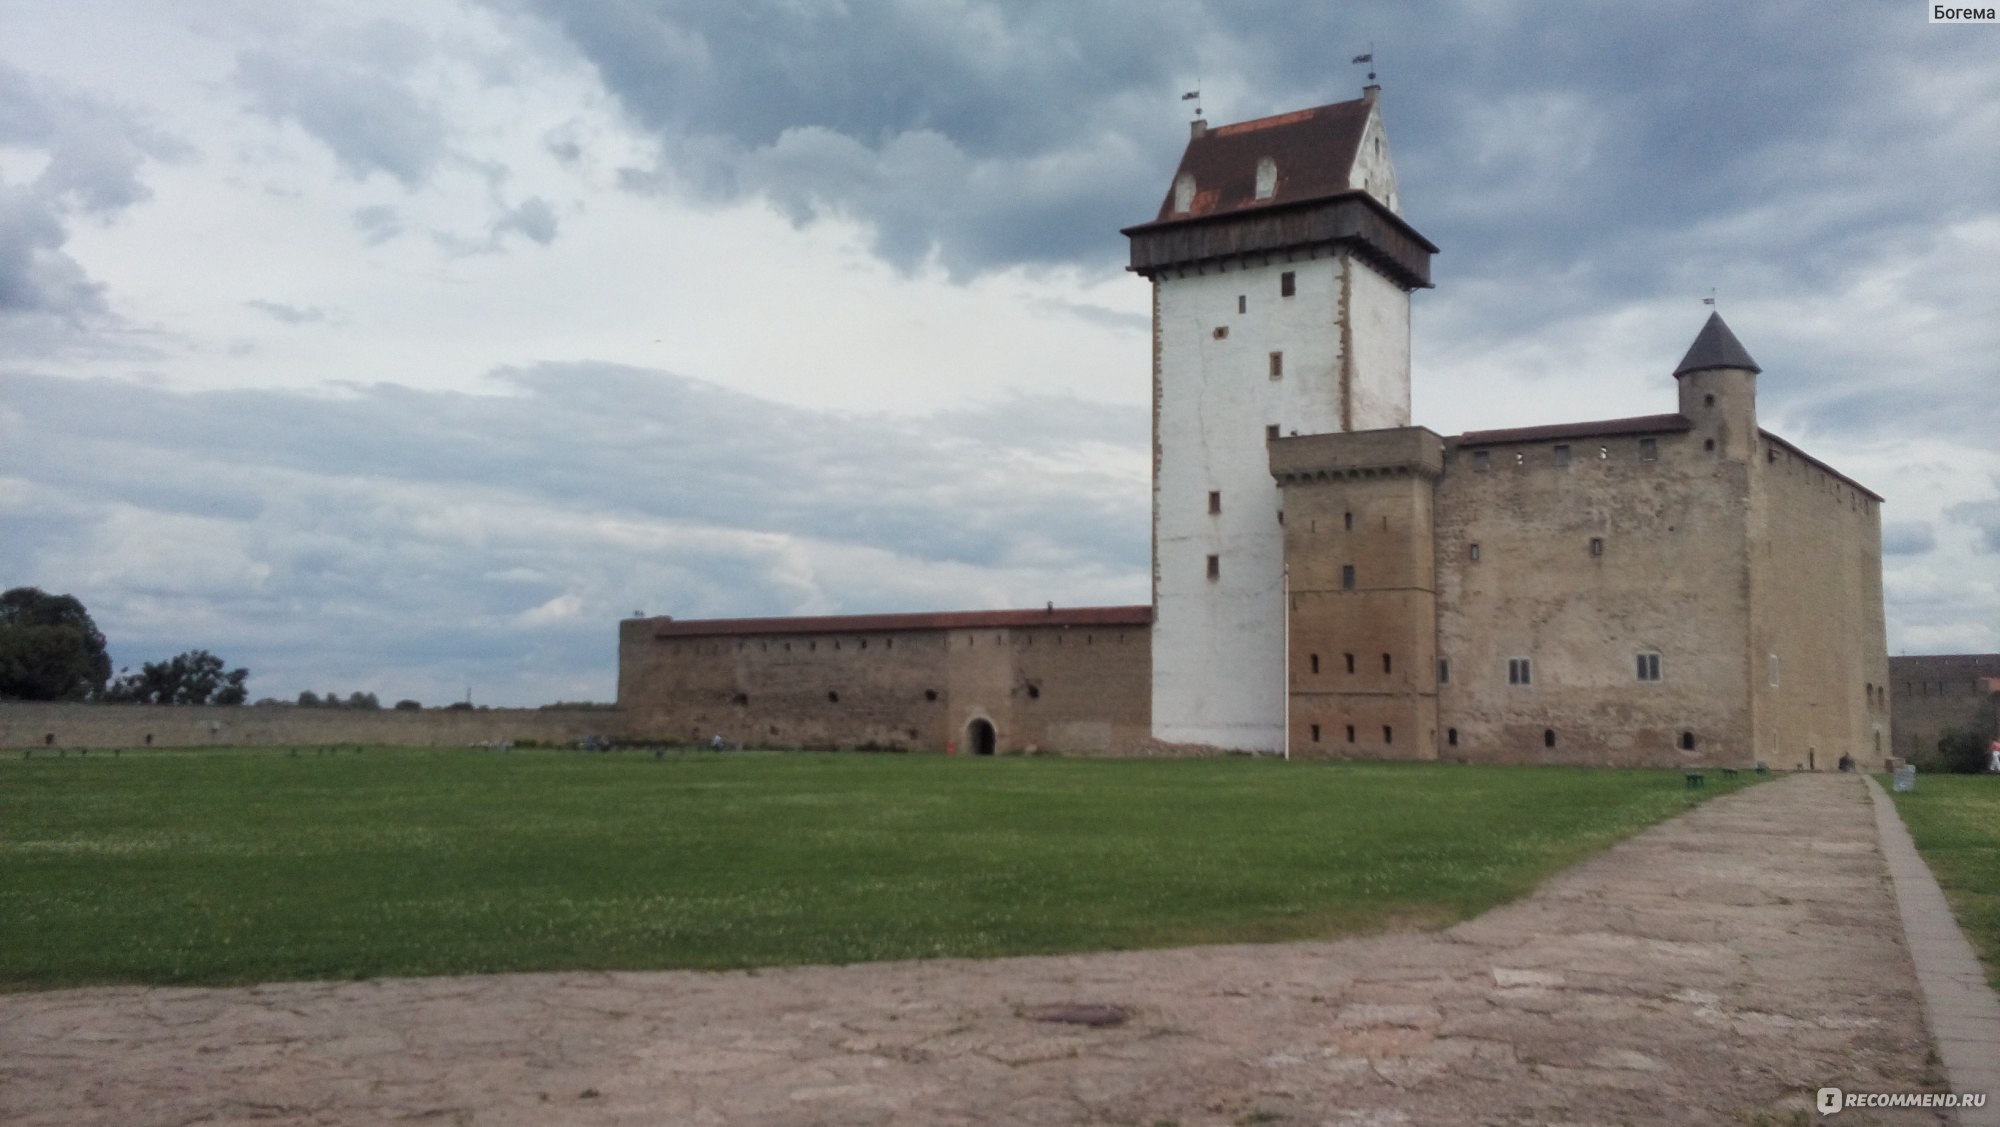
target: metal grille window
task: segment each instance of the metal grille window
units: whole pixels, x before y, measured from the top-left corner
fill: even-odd
[[[1658,682],[1662,680],[1661,669],[1661,655],[1657,653],[1638,653],[1636,657],[1637,680],[1644,682]]]
[[[1509,685],[1524,686],[1532,685],[1532,664],[1530,658],[1513,658],[1508,660],[1508,681]]]

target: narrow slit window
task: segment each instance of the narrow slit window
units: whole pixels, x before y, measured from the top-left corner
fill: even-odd
[[[1458,730],[1455,728],[1448,729],[1447,738],[1448,745],[1454,747],[1458,746],[1459,740]]]
[[[1269,378],[1273,380],[1281,379],[1283,373],[1283,354],[1280,350],[1268,353]]]
[[[1280,282],[1281,297],[1293,297],[1296,293],[1296,272],[1287,271],[1280,274]]]
[[[1383,673],[1388,674],[1393,672],[1392,654],[1384,653],[1382,659]]]
[[[1321,741],[1321,731],[1319,725],[1315,724],[1310,726],[1310,737],[1312,742],[1317,743]]]
[[[1211,554],[1206,557],[1206,574],[1208,579],[1212,581],[1219,580],[1219,556]]]
[[[1545,729],[1544,734],[1544,744],[1546,748],[1554,748],[1556,745],[1556,735],[1554,729]]]
[[[1442,685],[1450,683],[1450,664],[1448,659],[1438,659],[1438,683]]]
[[[1346,725],[1346,742],[1351,744],[1356,742],[1356,727],[1353,725]]]
[[[1354,653],[1344,653],[1346,672],[1352,674],[1356,672],[1356,662]]]
[[[1314,674],[1320,673],[1320,659],[1318,654],[1310,654],[1310,671]]]
[[[1208,511],[1211,515],[1220,514],[1222,510],[1221,503],[1221,495],[1220,491],[1209,491],[1208,496]]]
[[[1480,543],[1474,542],[1468,545],[1468,557],[1470,561],[1475,562],[1479,561],[1481,557]]]
[[[1344,514],[1344,522],[1346,530],[1352,530],[1353,526],[1353,515],[1351,511]]]
[[[1589,542],[1589,552],[1592,557],[1601,557],[1604,553],[1604,540],[1600,537],[1592,537]]]
[[[1238,295],[1237,304],[1238,314],[1247,314],[1247,295]]]
[[[1393,743],[1393,727],[1386,725],[1382,728],[1383,734],[1383,741],[1385,745]]]

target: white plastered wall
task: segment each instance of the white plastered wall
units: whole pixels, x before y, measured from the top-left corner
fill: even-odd
[[[1157,438],[1159,457],[1154,500],[1156,619],[1153,638],[1153,732],[1159,740],[1274,752],[1282,747],[1285,704],[1282,528],[1278,522],[1279,492],[1269,470],[1266,429],[1275,423],[1283,435],[1326,433],[1342,430],[1343,339],[1354,340],[1349,392],[1352,429],[1404,426],[1409,416],[1409,295],[1360,261],[1344,254],[1156,280],[1159,341]],[[1295,274],[1295,296],[1281,297],[1281,275]],[[1283,353],[1283,375],[1270,378],[1270,353]],[[1209,555],[1219,557],[1219,578],[1208,579]],[[1210,513],[1209,492],[1221,493],[1221,513]]]

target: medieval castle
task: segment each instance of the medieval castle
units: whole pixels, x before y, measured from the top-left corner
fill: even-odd
[[[1198,120],[1156,218],[1128,229],[1132,269],[1153,292],[1153,590],[1151,606],[739,620],[630,619],[621,625],[619,703],[632,734],[777,746],[869,746],[990,752],[1227,750],[1314,756],[1615,764],[1829,767],[1844,754],[1875,768],[1891,751],[1880,559],[1880,497],[1757,424],[1755,362],[1719,316],[1711,316],[1677,366],[1675,411],[1640,417],[1442,436],[1410,423],[1410,293],[1428,286],[1432,245],[1403,218],[1374,86],[1360,99],[1211,129]]]

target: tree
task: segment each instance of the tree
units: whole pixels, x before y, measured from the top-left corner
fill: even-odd
[[[421,711],[422,706],[419,701],[412,699],[404,699],[396,702],[393,707],[396,711]]]
[[[345,706],[349,709],[367,711],[380,711],[381,707],[377,695],[371,692],[354,691],[349,697]]]
[[[0,592],[0,699],[51,700],[79,700],[103,692],[111,670],[105,639],[80,601],[69,595],[51,595],[30,586]]]
[[[321,707],[321,700],[318,695],[309,690],[303,690],[298,696],[296,703],[299,708],[316,708]]]
[[[166,661],[145,663],[139,673],[125,673],[105,692],[105,699],[122,702],[176,705],[242,705],[247,698],[246,682],[249,676],[247,667],[226,671],[223,660],[205,650],[194,650],[176,656]]]

